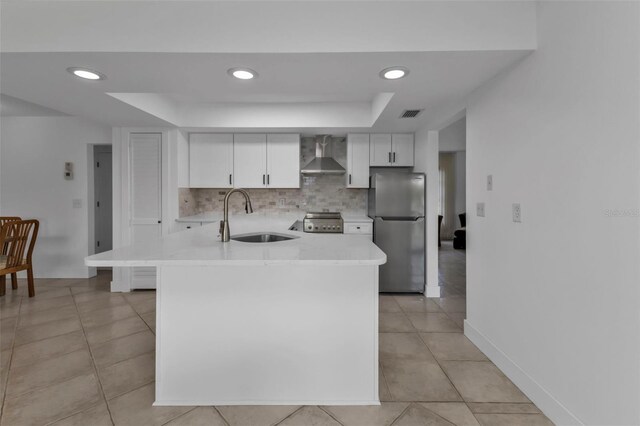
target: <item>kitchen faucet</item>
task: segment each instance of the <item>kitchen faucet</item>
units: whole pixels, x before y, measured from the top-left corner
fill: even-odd
[[[230,241],[230,234],[228,212],[228,202],[231,195],[236,192],[243,194],[245,201],[245,213],[253,213],[253,209],[251,203],[249,195],[244,189],[234,188],[229,191],[225,196],[224,201],[224,217],[220,224],[220,233],[222,242],[226,242]]]

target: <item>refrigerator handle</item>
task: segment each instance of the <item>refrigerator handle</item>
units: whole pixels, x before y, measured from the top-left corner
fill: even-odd
[[[391,163],[392,163],[392,154],[390,151],[388,154],[389,158],[388,162]]]

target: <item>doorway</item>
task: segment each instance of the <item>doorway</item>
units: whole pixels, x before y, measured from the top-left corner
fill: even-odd
[[[94,162],[93,166],[94,176],[94,196],[95,200],[94,219],[95,245],[94,249],[96,254],[102,252],[111,250],[113,246],[112,235],[113,235],[112,182],[112,149],[110,145],[95,145],[93,154]]]

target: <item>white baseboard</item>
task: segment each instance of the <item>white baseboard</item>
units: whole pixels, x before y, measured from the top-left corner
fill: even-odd
[[[228,400],[156,400],[152,406],[191,406],[246,405],[306,405],[331,406],[341,405],[356,406],[354,405],[369,406],[377,406],[381,405],[379,400],[362,401],[362,400],[351,401],[337,400],[293,400],[281,401],[259,400],[246,401]]]
[[[468,320],[464,320],[464,333],[498,368],[552,421],[557,425],[583,425],[583,423],[538,383],[479,331],[470,324]]]
[[[439,298],[441,295],[441,290],[439,286],[426,286],[425,289],[425,296],[429,298]]]

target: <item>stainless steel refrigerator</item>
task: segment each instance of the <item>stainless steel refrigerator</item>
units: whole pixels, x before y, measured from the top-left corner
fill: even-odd
[[[426,175],[419,173],[378,173],[371,176],[368,214],[374,221],[374,242],[387,256],[387,262],[379,268],[379,284],[380,292],[409,292],[424,293],[425,283],[425,219]]]

